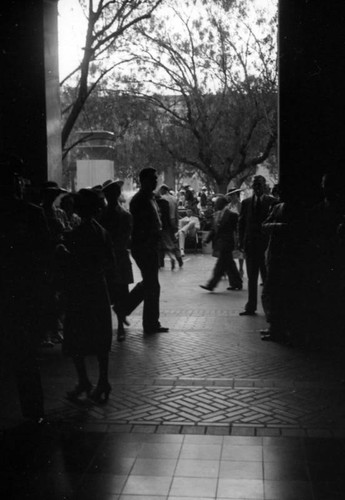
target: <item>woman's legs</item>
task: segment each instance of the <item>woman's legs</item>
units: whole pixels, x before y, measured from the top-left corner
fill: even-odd
[[[67,392],[67,397],[70,399],[76,399],[85,392],[88,396],[90,393],[92,388],[92,384],[89,380],[87,373],[84,356],[78,355],[74,355],[72,359],[77,372],[78,382],[75,388],[71,391]]]
[[[98,386],[104,386],[108,384],[109,384],[108,377],[108,372],[109,360],[108,353],[100,355],[97,356],[99,368],[99,373]]]
[[[113,309],[117,316],[118,325],[117,334],[117,341],[121,341],[125,340],[125,333],[124,324],[128,324],[126,317],[126,313],[129,291],[128,284],[122,283],[117,285],[117,291],[115,303]]]
[[[226,272],[227,268],[227,257],[226,252],[220,252],[220,254],[214,267],[211,279],[208,281],[207,286],[212,289],[213,289],[217,286],[223,275]]]
[[[72,358],[76,369],[78,378],[78,385],[82,385],[89,381],[86,368],[84,356],[76,355]]]
[[[108,378],[108,368],[109,362],[108,353],[104,353],[106,354],[101,354],[97,356],[99,367],[99,377],[96,389],[92,392],[91,398],[95,403],[107,402],[111,388]]]
[[[170,251],[166,251],[166,252],[168,255],[170,259],[171,265],[171,270],[174,270],[175,268],[175,258],[174,254]]]
[[[240,277],[243,278],[244,272],[244,260],[243,258],[239,258],[239,269]]]

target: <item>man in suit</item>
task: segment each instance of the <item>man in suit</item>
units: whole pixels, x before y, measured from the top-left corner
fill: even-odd
[[[265,254],[268,242],[268,237],[262,230],[262,223],[267,217],[275,201],[273,197],[265,194],[266,186],[265,178],[260,175],[256,175],[253,181],[253,195],[242,201],[239,219],[239,241],[240,249],[245,252],[246,264],[248,279],[248,300],[243,311],[239,315],[255,315],[257,307],[257,295],[258,277],[259,271],[264,283],[266,277]]]
[[[133,223],[131,253],[142,274],[142,281],[136,285],[130,293],[128,299],[127,316],[143,301],[143,326],[144,334],[152,334],[156,333],[167,332],[169,329],[160,325],[159,318],[160,313],[159,308],[160,293],[159,274],[159,244],[162,227],[158,206],[154,198],[154,191],[157,186],[157,174],[155,169],[151,168],[144,168],[139,175],[141,188],[133,197],[130,203],[130,209],[133,219]]]

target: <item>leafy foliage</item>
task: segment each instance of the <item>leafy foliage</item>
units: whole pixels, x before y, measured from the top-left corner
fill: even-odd
[[[89,21],[82,64],[70,78],[78,76],[75,87],[64,88],[68,94],[63,139],[66,153],[74,144],[73,127],[92,129],[105,129],[113,132],[116,144],[114,160],[116,165],[133,174],[147,164],[163,170],[166,165],[173,166],[178,174],[182,169],[198,170],[205,180],[217,184],[217,191],[223,192],[231,180],[240,183],[274,152],[277,132],[276,127],[277,100],[276,7],[269,13],[255,9],[253,0],[202,0],[98,1],[95,9],[92,0],[81,0]],[[125,71],[120,70],[125,62]]]
[[[87,21],[87,27],[82,62],[61,84],[62,86],[72,79],[75,83],[75,100],[63,111],[64,119],[62,134],[62,144],[65,149],[72,130],[82,109],[91,93],[109,73],[129,60],[123,55],[126,43],[135,25],[150,18],[155,9],[161,4],[163,0],[124,0],[80,0]]]
[[[138,32],[136,58],[140,61],[141,79],[135,90],[147,99],[157,110],[156,130],[170,155],[178,161],[194,167],[215,180],[220,191],[224,191],[231,180],[245,173],[249,174],[256,166],[267,158],[276,140],[276,108],[277,82],[275,33],[276,19],[274,15],[268,24],[260,13],[248,11],[249,2],[232,2],[227,4],[227,16],[219,2],[206,3],[195,1],[182,3],[177,9],[175,1],[170,4],[169,23],[164,22],[157,11],[149,34],[139,24],[136,28]]]

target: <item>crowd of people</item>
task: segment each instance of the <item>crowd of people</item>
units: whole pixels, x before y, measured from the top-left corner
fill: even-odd
[[[255,316],[257,312],[259,284],[262,286],[262,305],[268,325],[267,329],[261,331],[261,339],[313,348],[322,348],[325,342],[330,345],[336,345],[335,338],[343,329],[344,318],[342,303],[344,298],[345,268],[344,248],[345,236],[345,203],[337,175],[328,173],[322,177],[321,187],[322,199],[315,207],[305,207],[303,197],[297,192],[287,192],[279,186],[269,194],[264,176],[255,176],[252,184],[253,194],[239,203],[233,199],[238,190],[230,191],[227,196],[218,197],[211,231],[206,241],[213,241],[213,254],[217,259],[211,278],[202,288],[212,292],[223,276],[227,275],[229,282],[228,290],[242,290],[243,258],[245,259],[248,282],[247,301],[240,316]],[[238,258],[239,267],[235,264],[234,257]]]
[[[214,202],[207,197],[189,197],[185,188],[183,204],[164,183],[157,190],[158,177],[155,168],[144,168],[139,174],[140,188],[130,200],[129,211],[123,207],[122,180],[109,180],[100,186],[69,193],[51,181],[44,183],[40,191],[40,207],[25,201],[23,194],[23,162],[14,156],[1,160],[1,285],[0,290],[1,352],[14,369],[23,413],[28,418],[39,419],[44,414],[42,388],[36,358],[37,347],[44,342],[62,342],[63,353],[72,358],[77,376],[77,385],[66,394],[73,401],[85,394],[97,404],[107,401],[111,388],[108,377],[108,358],[112,340],[112,307],[117,317],[117,341],[125,341],[129,315],[143,302],[142,323],[144,336],[170,331],[160,323],[160,294],[159,271],[168,255],[172,271],[176,265],[183,268],[186,237],[197,234],[201,227],[209,232],[204,244],[211,242],[213,255],[217,259],[209,281],[201,288],[212,292],[225,274],[229,281],[228,291],[243,290],[244,260],[248,279],[248,299],[240,316],[256,315],[260,274],[262,284],[262,302],[269,328],[261,332],[262,339],[287,343],[294,342],[305,326],[301,318],[312,318],[320,340],[331,310],[337,329],[344,274],[343,249],[345,234],[344,210],[337,183],[332,175],[324,175],[322,182],[324,199],[310,211],[301,206],[302,200],[281,190],[273,195],[268,193],[265,177],[254,176],[252,196],[240,201],[241,189],[232,189],[225,195],[218,195]],[[96,356],[99,368],[97,384],[94,388],[88,374],[85,361],[86,356]],[[133,279],[131,255],[138,267],[143,278],[130,289]],[[211,212],[202,218],[199,205]]]

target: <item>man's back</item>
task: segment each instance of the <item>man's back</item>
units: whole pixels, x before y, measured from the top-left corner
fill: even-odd
[[[151,193],[148,193],[140,189],[133,197],[130,203],[130,211],[133,217],[132,242],[132,248],[143,246],[148,246],[157,247],[159,239],[159,235],[161,230],[161,224],[157,206],[153,198]]]

